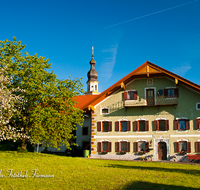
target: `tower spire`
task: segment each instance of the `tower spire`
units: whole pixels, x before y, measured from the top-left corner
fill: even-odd
[[[98,75],[97,71],[95,69],[96,61],[94,59],[94,48],[92,45],[92,58],[90,62],[91,68],[87,74],[88,78],[87,84],[88,88],[87,89],[87,93],[85,94],[99,94],[98,89],[98,80],[97,82]]]

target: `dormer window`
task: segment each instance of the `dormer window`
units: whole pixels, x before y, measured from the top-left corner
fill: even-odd
[[[125,91],[124,94],[124,100],[137,100],[137,91],[133,90],[128,90],[130,91]]]

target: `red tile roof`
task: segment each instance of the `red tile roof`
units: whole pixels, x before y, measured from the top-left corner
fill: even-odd
[[[91,104],[88,104],[100,95],[83,95],[75,97],[75,101],[78,103],[74,106],[81,109],[87,108],[86,107]]]

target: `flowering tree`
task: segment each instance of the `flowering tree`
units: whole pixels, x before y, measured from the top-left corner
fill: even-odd
[[[20,95],[16,95],[16,92],[20,92],[24,91],[19,89],[20,88],[8,88],[12,85],[11,78],[10,80],[7,76],[6,78],[7,72],[7,66],[4,65],[4,66],[0,68],[0,141],[5,140],[13,139],[14,141],[22,137],[22,134],[20,130],[18,130],[10,125],[10,119],[14,116],[12,115],[17,114],[21,113],[19,112],[21,105],[23,101],[22,97]]]
[[[38,57],[36,53],[33,57],[26,52],[24,52],[25,45],[21,45],[21,41],[17,42],[15,36],[13,41],[0,41],[0,65],[1,69],[6,63],[8,65],[7,70],[7,76],[12,78],[12,84],[9,86],[14,89],[18,87],[24,90],[23,92],[17,92],[14,94],[23,96],[24,101],[19,114],[15,114],[10,122],[14,127],[22,132],[22,143],[21,148],[25,150],[27,143],[27,136],[30,136],[33,142],[38,143],[42,141],[55,148],[65,145],[69,146],[69,141],[74,138],[72,131],[76,129],[76,124],[82,124],[83,120],[83,111],[74,107],[75,103],[74,97],[83,93],[83,86],[81,83],[81,79],[73,79],[59,80],[53,72],[47,72],[47,69],[51,69],[51,63],[44,57]]]

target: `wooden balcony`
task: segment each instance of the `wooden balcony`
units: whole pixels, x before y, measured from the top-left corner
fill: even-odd
[[[124,107],[130,107],[151,106],[169,105],[177,105],[178,103],[178,98],[174,97],[176,98],[166,98],[162,96],[158,96],[154,98],[148,98],[148,99],[145,97],[139,97],[138,95],[137,100],[124,100]]]

